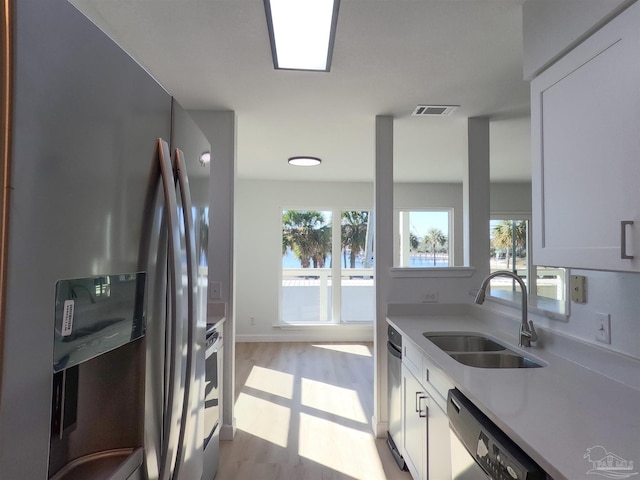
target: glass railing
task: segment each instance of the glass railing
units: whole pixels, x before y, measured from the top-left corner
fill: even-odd
[[[289,324],[319,324],[357,322],[373,322],[375,315],[375,290],[373,276],[373,269],[358,268],[354,269],[343,269],[341,273],[340,286],[339,317],[334,314],[334,301],[333,288],[337,285],[332,276],[332,269],[328,268],[321,269],[301,268],[284,268],[282,272],[281,309],[281,322]]]

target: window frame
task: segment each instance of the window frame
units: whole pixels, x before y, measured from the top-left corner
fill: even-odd
[[[342,213],[349,211],[365,211],[369,213],[368,222],[372,220],[374,215],[373,208],[353,208],[335,207],[325,208],[299,207],[292,208],[284,207],[280,209],[281,218],[280,222],[281,226],[280,230],[282,233],[282,216],[287,210],[331,212],[331,222],[326,223],[331,226],[331,266],[321,270],[328,271],[330,288],[331,302],[327,309],[327,320],[319,320],[315,322],[288,322],[283,319],[283,278],[286,269],[282,265],[282,260],[280,260],[279,279],[278,314],[278,325],[283,326],[304,327],[308,326],[312,327],[332,325],[362,325],[369,326],[375,324],[375,317],[369,321],[351,320],[342,319],[342,282],[343,272],[351,269],[342,267]],[[375,280],[375,265],[371,265],[371,277]],[[373,229],[370,234],[375,235]],[[322,269],[309,269],[313,271]],[[320,312],[324,311],[321,306]],[[312,274],[309,276],[318,276]]]
[[[394,233],[393,258],[394,270],[404,269],[414,271],[455,268],[454,213],[454,207],[417,207],[415,208],[394,208]],[[401,230],[404,224],[403,219],[404,214],[408,215],[414,212],[419,213],[423,212],[432,213],[448,213],[447,249],[448,255],[448,266],[422,267],[414,267],[407,265],[403,265],[403,261],[402,254],[409,244],[409,238],[405,238],[402,234]]]
[[[504,213],[494,212],[490,216],[490,220],[521,221],[527,221],[527,279],[528,309],[535,313],[559,320],[566,320],[570,314],[570,308],[568,279],[570,274],[569,269],[563,268],[558,268],[564,271],[564,283],[562,287],[564,291],[564,300],[553,299],[548,297],[539,296],[537,293],[537,270],[539,266],[533,263],[532,254],[532,215],[528,214],[509,212]],[[515,292],[501,291],[499,296],[492,294],[489,287],[485,299],[501,304],[520,308],[521,304],[521,292]],[[491,234],[489,225],[489,235]],[[535,282],[530,281],[535,278]]]

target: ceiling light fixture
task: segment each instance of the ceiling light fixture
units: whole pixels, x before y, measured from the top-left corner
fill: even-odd
[[[274,69],[323,71],[328,72],[330,69],[340,0],[264,0],[265,9],[274,65]]]
[[[304,156],[299,156],[295,157],[292,157],[287,160],[290,165],[298,166],[307,167],[320,165],[321,159],[316,157]]]
[[[206,151],[202,153],[199,158],[199,161],[202,167],[203,167],[209,164],[210,163],[211,155],[209,151]]]

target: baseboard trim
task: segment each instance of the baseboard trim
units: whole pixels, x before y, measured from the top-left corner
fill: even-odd
[[[371,419],[372,429],[374,434],[376,438],[386,438],[388,429],[388,422],[379,422],[374,414]]]
[[[234,439],[236,431],[235,420],[234,418],[234,423],[233,425],[223,424],[220,431],[220,440],[227,441],[231,441]]]

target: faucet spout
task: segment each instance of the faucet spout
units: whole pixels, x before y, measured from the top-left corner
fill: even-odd
[[[486,293],[486,289],[493,278],[500,276],[511,278],[520,284],[522,295],[522,306],[521,323],[519,333],[519,341],[518,345],[521,347],[530,347],[532,342],[537,341],[538,337],[532,321],[528,320],[528,303],[526,286],[522,279],[516,274],[510,271],[505,270],[501,270],[492,273],[485,278],[482,283],[475,298],[475,303],[480,304],[484,303]]]

